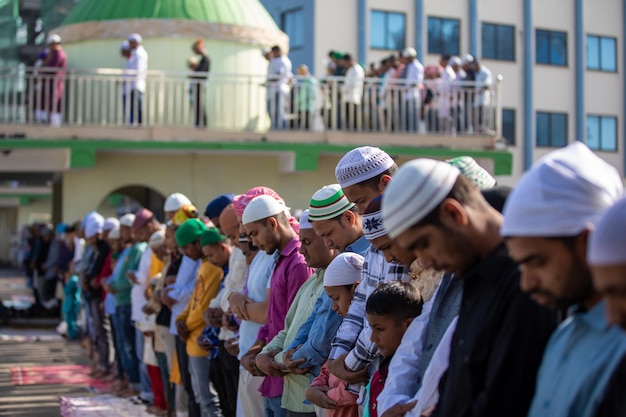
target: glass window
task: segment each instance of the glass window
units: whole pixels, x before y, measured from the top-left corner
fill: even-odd
[[[516,113],[514,109],[502,109],[502,135],[508,145],[515,145],[516,141]]]
[[[543,64],[565,66],[567,65],[567,33],[563,32],[542,30],[537,29],[536,32],[536,63]]]
[[[289,45],[291,50],[304,47],[305,42],[304,37],[304,10],[301,8],[283,12],[281,15],[281,28],[289,37]]]
[[[492,59],[514,61],[515,59],[515,27],[508,25],[502,25],[486,23],[482,23],[482,57],[486,59]]]
[[[391,12],[376,10],[372,10],[370,14],[370,48],[374,49],[401,50],[405,48],[406,26],[406,18],[404,13]]]
[[[616,42],[616,38],[587,35],[587,68],[591,70],[597,70],[611,72],[617,72]]]
[[[432,17],[428,17],[428,53],[437,54],[442,54],[459,55],[460,20],[456,19],[451,19]]]
[[[539,147],[562,147],[567,144],[568,130],[568,115],[563,113],[536,112],[536,145]]]
[[[587,115],[587,144],[590,149],[602,151],[615,152],[617,151],[617,118],[612,116],[607,116]]]

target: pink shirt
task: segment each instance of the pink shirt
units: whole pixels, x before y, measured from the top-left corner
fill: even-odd
[[[346,383],[332,374],[330,374],[327,367],[328,363],[325,363],[322,368],[320,375],[316,377],[310,385],[312,387],[321,387],[328,386],[327,396],[337,404],[341,408],[335,409],[330,409],[326,410],[326,417],[351,417],[358,416],[358,407],[357,402],[358,396],[346,390]]]
[[[298,238],[293,238],[280,253],[277,259],[275,268],[270,281],[270,292],[268,308],[268,317],[266,325],[260,328],[257,338],[268,343],[284,328],[285,318],[293,300],[302,284],[316,271],[308,267],[304,258],[299,252],[300,244]],[[283,378],[267,376],[259,389],[263,397],[277,397],[282,395],[283,387]]]

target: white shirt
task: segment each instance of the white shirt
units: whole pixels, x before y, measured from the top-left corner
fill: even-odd
[[[490,70],[482,64],[478,70],[475,75],[476,87],[476,91],[474,102],[474,106],[488,106],[490,103],[490,89],[493,83],[492,74]]]
[[[443,70],[441,75],[440,82],[438,85],[438,93],[437,108],[439,113],[439,117],[444,117],[449,116],[450,108],[456,101],[454,98],[454,82],[456,78],[456,74],[448,64]]]
[[[125,70],[131,70],[137,73],[132,73],[127,76],[131,80],[126,83],[126,92],[128,93],[134,89],[135,89],[141,92],[145,92],[146,80],[148,65],[148,54],[141,44],[135,49],[133,50],[125,65]]]
[[[344,80],[344,84],[341,86],[342,96],[342,103],[350,103],[360,105],[362,100],[364,80],[365,76],[364,70],[360,65],[356,64],[347,70]]]
[[[270,60],[268,68],[268,80],[272,92],[281,92],[286,95],[289,91],[289,79],[293,76],[292,69],[292,64],[289,58],[283,54],[279,57],[275,57]]]
[[[412,399],[418,400],[416,406],[405,415],[405,417],[419,417],[427,410],[438,403],[439,395],[439,383],[443,374],[448,369],[452,338],[455,332],[458,319],[458,316],[453,319],[436,349],[429,365],[424,373],[423,384],[416,396]]]
[[[145,296],[145,291],[150,281],[150,270],[153,252],[151,248],[148,246],[141,256],[138,269],[135,273],[136,278],[138,282],[137,284],[133,284],[131,291],[131,320],[136,321],[141,321],[145,320],[145,315],[142,311],[143,306],[147,303]]]
[[[238,247],[233,247],[229,260],[228,273],[224,279],[223,283],[223,287],[215,298],[210,301],[209,308],[221,308],[225,313],[229,308],[228,296],[234,292],[242,293],[244,286],[248,268],[244,254]],[[222,326],[219,337],[220,340],[227,340],[233,337],[235,333]]]
[[[406,65],[406,77],[405,82],[408,87],[405,97],[406,100],[419,99],[419,85],[423,83],[424,77],[424,68],[422,64],[415,58],[412,62]]]

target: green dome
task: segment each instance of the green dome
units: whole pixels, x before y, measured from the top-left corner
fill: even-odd
[[[277,25],[259,0],[82,0],[73,9],[63,22],[63,26],[94,21],[100,21],[130,19],[179,19],[259,28],[277,30]]]

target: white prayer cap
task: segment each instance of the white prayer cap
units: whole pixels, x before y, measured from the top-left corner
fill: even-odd
[[[108,238],[112,240],[115,240],[120,239],[121,234],[120,233],[120,226],[118,225],[109,231]]]
[[[191,201],[184,194],[178,193],[173,193],[165,199],[164,208],[164,212],[175,212],[185,205],[190,205]]]
[[[323,284],[327,287],[333,287],[353,284],[360,281],[363,268],[364,258],[358,254],[349,252],[345,252],[340,254],[331,261],[324,273]]]
[[[122,226],[132,228],[135,219],[135,215],[131,213],[127,213],[121,217],[119,221],[121,227]]]
[[[461,64],[464,65],[474,62],[474,57],[470,54],[466,54],[462,56],[461,60]]]
[[[104,231],[109,231],[119,226],[120,223],[118,219],[114,217],[109,217],[104,221],[103,230]]]
[[[61,43],[62,39],[61,38],[58,34],[51,34],[47,37],[46,44],[48,45],[52,44],[56,44]]]
[[[551,152],[537,162],[520,180],[508,198],[504,208],[504,223],[501,229],[501,236],[548,237],[566,237],[575,236],[596,222],[603,212],[622,196],[623,186],[620,176],[615,168],[598,157],[587,146],[580,142],[575,142],[564,148]]]
[[[130,46],[128,41],[126,40],[120,44],[120,49],[125,51],[129,51],[130,50]]]
[[[492,189],[496,184],[496,180],[470,156],[460,156],[446,161],[460,170],[462,174],[468,178],[478,186],[480,190]]]
[[[93,237],[99,233],[102,233],[104,224],[104,218],[100,214],[94,213],[96,214],[91,215],[87,221],[85,227],[85,237],[88,239]]]
[[[312,226],[309,220],[309,210],[307,209],[302,212],[299,218],[299,220],[300,230],[307,229],[312,229]]]
[[[252,199],[245,209],[242,216],[242,224],[247,224],[274,216],[286,210],[287,208],[273,197],[268,195],[261,195]]]
[[[381,174],[394,165],[394,160],[385,152],[377,147],[363,146],[350,151],[343,156],[335,168],[335,175],[339,184],[343,188],[366,181]]]
[[[415,49],[411,47],[408,47],[403,50],[401,55],[403,58],[412,57],[417,57],[417,53]]]
[[[142,37],[141,35],[137,33],[132,33],[134,34],[129,35],[128,40],[129,42],[133,42],[142,43]]]
[[[161,229],[156,231],[151,235],[149,239],[148,244],[151,249],[155,249],[163,245],[165,241],[165,231]]]
[[[626,242],[624,239],[626,235],[626,198],[622,198],[604,213],[596,225],[595,230],[590,234],[587,258],[589,264],[601,266],[606,265],[626,265]]]
[[[449,59],[448,64],[451,66],[461,66],[462,62],[460,58],[456,56],[454,56]]]
[[[419,158],[408,162],[401,166],[394,178],[388,185],[383,195],[382,206],[382,214],[385,228],[392,239],[422,220],[443,201],[452,189],[460,173],[458,169],[445,162],[423,158]]]

